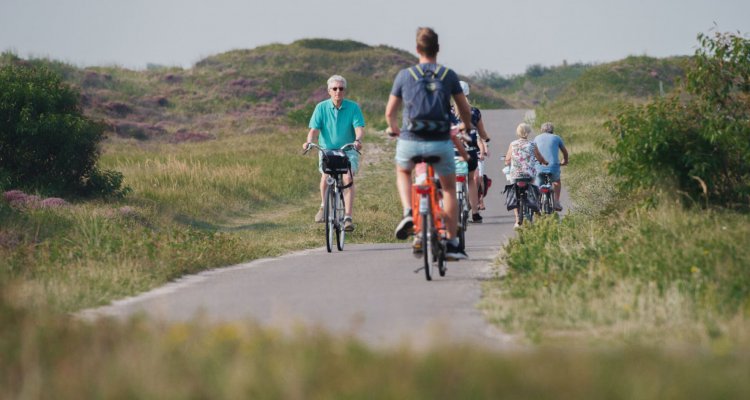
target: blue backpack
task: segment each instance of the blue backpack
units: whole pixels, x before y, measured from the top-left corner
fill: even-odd
[[[411,132],[448,132],[450,128],[450,118],[449,105],[444,103],[443,80],[450,70],[444,66],[438,65],[435,71],[422,69],[419,64],[407,69],[416,82],[414,93],[404,92],[404,103],[409,104],[406,129]]]

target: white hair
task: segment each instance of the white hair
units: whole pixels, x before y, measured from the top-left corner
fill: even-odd
[[[550,122],[545,122],[541,127],[541,131],[544,133],[553,133],[554,131],[554,125]]]
[[[342,83],[344,88],[348,87],[347,86],[347,82],[346,80],[343,76],[337,75],[333,75],[328,79],[327,83],[327,87],[330,89],[335,82],[340,82]]]

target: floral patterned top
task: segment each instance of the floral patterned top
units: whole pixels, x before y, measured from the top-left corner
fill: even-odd
[[[534,155],[534,143],[526,139],[517,139],[511,143],[511,153],[510,176],[513,180],[518,179],[532,178],[535,174],[535,166],[537,163],[536,157]]]

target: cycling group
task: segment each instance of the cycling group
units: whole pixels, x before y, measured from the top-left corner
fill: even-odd
[[[530,222],[533,217],[533,213],[541,211],[548,213],[555,211],[562,211],[560,200],[561,186],[560,167],[568,164],[568,152],[561,138],[554,133],[553,123],[547,122],[541,125],[541,133],[530,142],[531,126],[525,123],[519,124],[516,131],[518,138],[509,145],[505,158],[506,172],[510,185],[506,186],[505,192],[508,197],[507,207],[514,210],[515,218],[515,228],[521,227],[525,219]],[[558,158],[561,151],[563,157],[562,161]]]
[[[429,214],[435,219],[430,227],[433,237],[432,245],[439,244],[439,261],[467,259],[467,255],[459,237],[466,228],[465,223],[470,212],[472,222],[481,224],[482,162],[488,155],[486,143],[490,140],[482,122],[480,111],[469,104],[467,97],[469,90],[468,85],[460,81],[455,72],[437,63],[438,35],[430,28],[418,28],[416,40],[416,47],[420,64],[401,70],[396,77],[386,107],[385,114],[389,135],[398,138],[396,149],[396,183],[403,212],[402,218],[395,230],[396,237],[402,241],[415,234],[414,249],[416,255],[422,254],[427,232],[422,232],[425,221],[420,222],[419,197],[437,202],[439,208]],[[326,200],[330,184],[342,189],[344,208],[342,232],[354,231],[352,215],[354,196],[353,176],[357,173],[365,123],[361,110],[355,102],[345,99],[346,80],[337,74],[328,79],[328,93],[332,98],[317,104],[310,121],[310,129],[303,147],[306,152],[317,139],[320,148],[321,206],[315,218],[316,222],[332,223]],[[426,162],[435,175],[424,175],[438,189],[439,193],[422,185],[421,192],[415,191],[419,184],[414,182],[412,177],[415,167]],[[334,158],[330,150],[343,148],[350,163],[345,173],[337,172],[332,175],[327,162]],[[464,191],[461,196],[457,192],[457,165],[460,173],[459,180],[468,187],[468,200]],[[459,204],[461,199],[471,205],[459,214]],[[398,114],[402,110],[403,120],[399,123]],[[337,182],[339,175],[343,175],[342,185]],[[466,215],[462,222],[459,215]]]

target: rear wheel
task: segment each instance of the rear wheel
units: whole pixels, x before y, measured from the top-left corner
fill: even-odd
[[[542,196],[542,209],[543,213],[548,215],[553,213],[553,206],[551,200],[551,196],[547,193],[543,193]]]
[[[421,238],[422,243],[424,267],[426,280],[431,281],[432,277],[430,268],[431,268],[434,250],[432,245],[431,234],[431,216],[429,213],[421,214],[422,223]]]
[[[466,185],[464,185],[463,190],[463,199],[464,199],[462,211],[462,223],[465,231],[468,226],[468,222],[471,211],[471,206],[468,200],[468,189]]]
[[[343,192],[339,192],[338,200],[336,210],[337,208],[336,217],[337,215],[336,224],[336,229],[337,247],[339,251],[343,251],[344,247],[345,238],[346,232],[344,228],[343,218],[345,214],[345,204],[343,194]]]
[[[460,212],[459,218],[458,229],[459,246],[463,251],[465,247],[465,233],[467,226],[467,216],[464,209],[465,201],[463,198],[459,197],[458,204]]]
[[[465,250],[465,244],[466,246],[465,237],[465,231],[463,227],[459,226],[458,229],[459,248],[463,251]]]
[[[329,185],[326,191],[324,210],[325,229],[326,241],[326,247],[328,252],[331,253],[334,240],[334,233],[335,229],[334,222],[336,217],[335,194],[333,186]]]
[[[523,199],[525,200],[524,205],[524,216],[527,221],[529,224],[533,223],[533,213],[527,202],[528,201],[526,197]]]
[[[519,225],[522,225],[525,217],[525,198],[519,188],[516,193],[518,216],[518,221]]]
[[[444,277],[446,273],[446,258],[445,254],[446,250],[445,243],[442,239],[436,241],[439,250],[438,255],[438,261],[437,265],[440,277]]]

